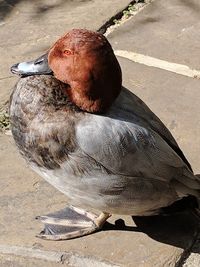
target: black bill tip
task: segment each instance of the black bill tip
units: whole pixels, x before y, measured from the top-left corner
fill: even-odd
[[[15,65],[11,66],[10,71],[14,74],[18,74],[18,67],[19,63],[16,63],[18,64],[13,64]]]

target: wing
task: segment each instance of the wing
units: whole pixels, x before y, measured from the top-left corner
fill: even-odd
[[[118,99],[106,116],[101,115],[87,114],[78,124],[76,128],[76,139],[81,150],[113,173],[118,174],[135,177],[148,177],[168,181],[171,179],[182,175],[184,169],[188,169],[187,164],[181,154],[178,154],[179,148],[175,141],[167,129],[159,120],[139,99],[124,89],[121,99]]]
[[[185,163],[192,172],[192,170],[191,166],[189,163],[170,132],[162,122],[148,107],[141,99],[128,90],[124,88],[123,89],[122,93],[119,98],[116,102],[116,107],[119,109],[126,110],[130,117],[130,114],[134,114],[135,116],[140,118],[141,125],[150,128],[160,135],[165,142],[174,150]]]

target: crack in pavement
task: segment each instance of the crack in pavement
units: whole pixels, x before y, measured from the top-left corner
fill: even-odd
[[[134,1],[130,1],[129,5],[106,21],[97,31],[105,35],[106,37],[117,28],[122,24],[129,20],[152,2],[155,0],[132,0]],[[129,8],[131,7],[129,6],[134,6],[135,8],[135,10],[130,12]],[[129,12],[131,13],[128,16],[124,13]],[[119,22],[116,24],[115,20]]]

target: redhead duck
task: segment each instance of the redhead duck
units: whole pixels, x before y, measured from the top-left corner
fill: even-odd
[[[112,214],[145,216],[159,214],[162,208],[167,206],[186,196],[192,195],[199,199],[200,193],[200,184],[198,178],[194,175],[190,165],[169,131],[150,109],[136,96],[122,86],[121,69],[110,44],[104,36],[98,33],[81,29],[74,29],[62,37],[51,47],[47,53],[34,61],[15,64],[11,69],[13,73],[23,76],[16,85],[10,99],[10,116],[12,133],[20,152],[34,171],[67,196],[71,205],[62,210],[55,213],[36,217],[45,224],[45,229],[40,233],[40,237],[53,240],[68,239],[85,235],[100,229]],[[100,215],[92,214],[91,209],[102,211]]]

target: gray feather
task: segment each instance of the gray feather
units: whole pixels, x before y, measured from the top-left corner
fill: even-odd
[[[198,195],[199,181],[193,174],[189,164],[171,134],[163,124],[139,98],[124,88],[120,95],[107,113],[103,115],[90,114],[81,111],[69,101],[63,92],[67,86],[57,81],[54,77],[41,75],[24,78],[18,82],[11,97],[10,114],[13,135],[16,143],[21,153],[31,167],[45,179],[59,190],[68,196],[72,204],[82,207],[98,209],[110,213],[138,215],[148,215],[158,213],[160,208],[168,205],[188,194]]]

